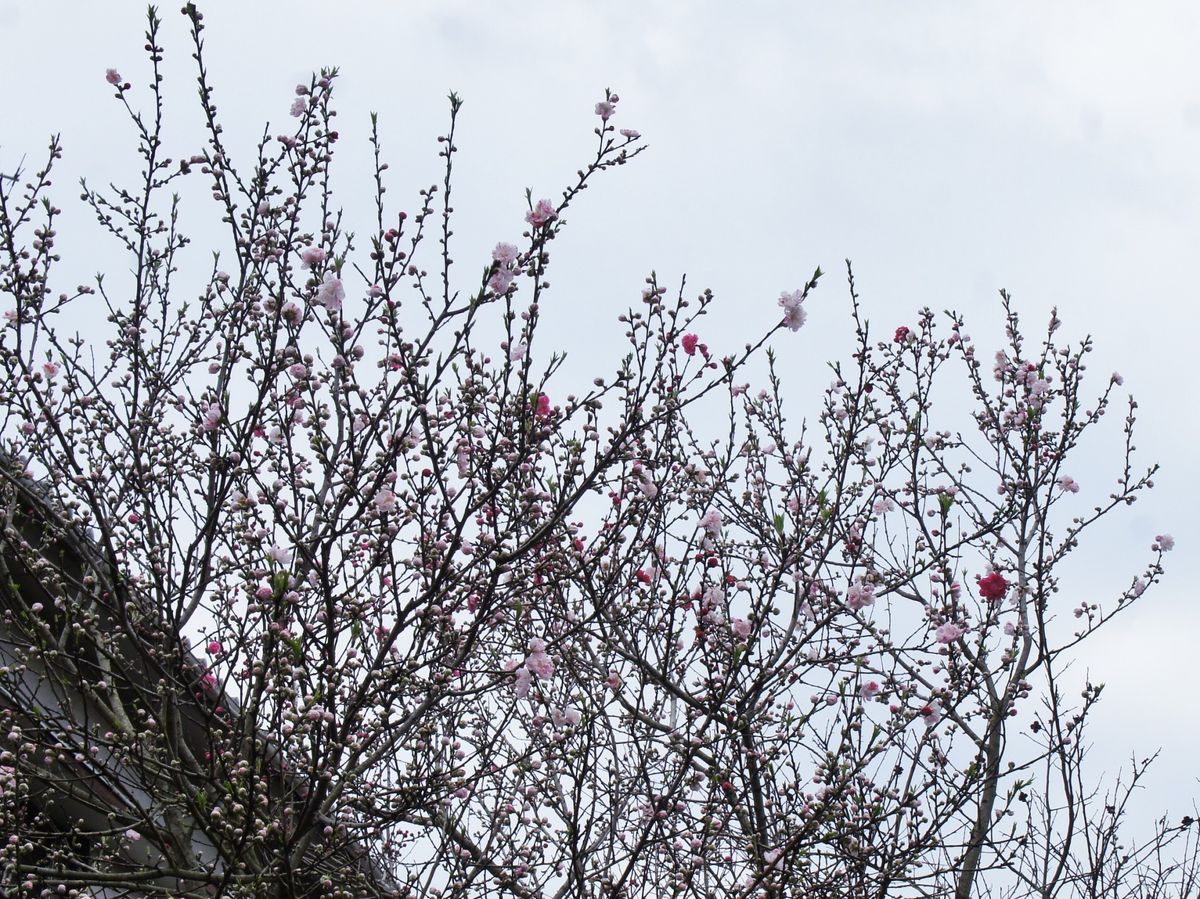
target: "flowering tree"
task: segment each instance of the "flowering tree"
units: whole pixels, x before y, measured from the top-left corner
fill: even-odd
[[[702,342],[710,293],[691,300],[651,278],[622,321],[628,355],[586,389],[567,394],[554,378],[562,357],[537,341],[551,245],[592,180],[641,152],[639,133],[614,127],[618,96],[597,103],[596,153],[557,200],[539,199],[475,278],[452,278],[452,178],[460,100],[452,94],[442,182],[421,192],[413,215],[388,210],[375,122],[376,213],[364,244],[347,230],[330,190],[334,70],[297,87],[290,126],[240,168],[227,152],[204,62],[203,16],[187,4],[209,144],[200,152],[167,158],[158,16],[151,10],[146,44],[154,77],[144,98],[113,69],[106,76],[138,137],[143,169],[137,186],[83,190],[83,201],[132,263],[130,276],[58,294],[51,171],[62,150],[56,138],[40,171],[0,179],[0,289],[11,301],[1,335],[5,593],[0,666],[0,880],[7,895],[178,896],[1146,896],[1195,888],[1197,865],[1188,818],[1131,847],[1118,842],[1130,782],[1102,800],[1082,773],[1082,727],[1102,685],[1070,703],[1061,678],[1070,651],[1159,580],[1170,536],[1156,536],[1146,567],[1104,601],[1073,602],[1057,570],[1088,528],[1153,485],[1132,463],[1133,401],[1123,424],[1125,452],[1095,505],[1072,476],[1077,447],[1116,399],[1119,376],[1085,392],[1086,342],[1059,345],[1057,319],[1030,345],[1006,296],[1003,348],[983,362],[960,317],[923,311],[880,341],[867,326],[848,270],[856,342],[809,425],[789,424],[772,364],[763,390],[745,384],[747,366],[776,336],[794,342],[821,272],[779,299],[779,324],[728,356]],[[208,183],[228,237],[200,291],[176,283],[187,254],[173,185],[188,177]]]

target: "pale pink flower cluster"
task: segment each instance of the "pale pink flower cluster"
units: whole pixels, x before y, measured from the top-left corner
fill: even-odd
[[[1077,493],[1079,492],[1079,484],[1072,478],[1065,475],[1057,479],[1056,483],[1064,492]]]
[[[311,269],[316,267],[326,259],[326,253],[323,248],[316,246],[307,246],[300,253],[303,264],[307,267]]]
[[[858,611],[865,607],[873,604],[875,599],[874,594],[874,584],[863,582],[860,577],[847,590],[846,604],[852,611]]]
[[[384,488],[377,493],[374,500],[375,505],[378,511],[383,512],[394,512],[397,507],[397,500],[393,491],[388,488]]]
[[[518,698],[527,697],[533,677],[546,680],[554,675],[554,664],[552,659],[545,651],[545,642],[539,638],[532,638],[528,644],[529,652],[523,664],[516,669],[515,693]]]
[[[341,310],[343,301],[345,297],[344,283],[331,271],[326,273],[324,280],[317,292],[315,302],[323,306],[330,312],[336,312]]]
[[[719,538],[723,524],[723,518],[719,510],[713,508],[706,511],[699,521],[699,526],[707,532],[708,536],[714,539]]]
[[[865,702],[873,700],[881,690],[881,685],[877,682],[872,680],[866,682],[861,685],[858,691],[861,699]]]
[[[793,331],[798,331],[806,321],[806,312],[803,307],[804,296],[802,291],[798,290],[790,293],[784,292],[780,295],[779,304],[784,310],[783,324]]]
[[[730,628],[733,635],[739,639],[746,639],[750,635],[752,627],[751,622],[745,619],[738,617],[733,617],[730,622]]]
[[[581,720],[581,712],[576,708],[572,706],[566,706],[565,708],[553,710],[551,717],[555,728],[573,727],[579,724]]]
[[[552,202],[547,199],[541,199],[535,205],[526,215],[525,220],[536,228],[540,228],[546,225],[550,222],[558,218],[558,214]]]
[[[508,243],[498,243],[493,251],[493,259],[496,264],[496,269],[489,279],[488,286],[495,294],[502,294],[507,291],[515,276],[513,266],[518,254],[518,248]]]
[[[942,644],[948,644],[960,638],[967,632],[967,628],[961,626],[952,622],[946,622],[937,628],[935,633],[937,641]]]
[[[200,427],[201,431],[206,433],[217,429],[220,423],[223,412],[222,407],[218,402],[211,402],[207,406],[200,422]]]

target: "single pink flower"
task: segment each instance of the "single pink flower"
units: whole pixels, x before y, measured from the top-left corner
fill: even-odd
[[[113,68],[108,68],[105,75],[106,81],[112,85],[117,86],[121,84],[122,80],[121,76],[117,70]]]
[[[741,639],[745,639],[750,635],[752,627],[751,623],[747,620],[739,617],[733,617],[730,622],[730,628],[735,637]]]
[[[492,254],[493,260],[503,266],[509,266],[514,263],[518,255],[518,248],[511,244],[501,242],[496,244]]]
[[[606,100],[599,102],[595,105],[595,114],[600,117],[606,122],[615,114],[616,107],[613,103]]]
[[[301,258],[304,265],[309,268],[314,268],[326,259],[326,253],[323,248],[314,246],[309,246],[301,250]]]
[[[860,686],[859,691],[859,695],[863,701],[871,701],[880,692],[881,688],[878,682],[874,681],[868,681]]]
[[[326,273],[324,280],[317,292],[315,301],[332,312],[340,311],[345,295],[344,283],[331,271]]]
[[[508,289],[514,279],[514,274],[512,270],[507,268],[498,268],[490,277],[488,281],[488,287],[496,294],[504,294]]]
[[[927,727],[931,728],[936,726],[941,720],[943,713],[939,700],[935,699],[920,709],[920,713]]]
[[[535,415],[540,418],[548,417],[551,413],[551,403],[548,395],[541,393],[538,397],[535,408]]]
[[[948,622],[943,624],[936,629],[936,638],[939,643],[948,644],[958,639],[966,633],[967,629],[951,622]]]
[[[619,133],[628,140],[636,140],[641,136],[638,131],[631,129],[621,129]]]
[[[558,217],[557,212],[552,202],[546,199],[540,199],[531,211],[526,215],[525,220],[536,228],[542,227]]]
[[[1056,483],[1064,492],[1077,493],[1079,492],[1079,485],[1073,478],[1064,475],[1058,479]]]
[[[1152,546],[1153,551],[1161,551],[1165,552],[1173,550],[1175,546],[1175,539],[1169,534],[1155,535],[1155,542]]]
[[[207,650],[209,654],[217,655],[223,653],[223,645],[218,641],[209,641],[207,646]]]
[[[706,511],[699,521],[699,526],[705,530],[709,536],[715,539],[720,536],[723,520],[722,516],[719,510],[713,508]]]
[[[685,334],[681,340],[681,344],[686,354],[692,356],[695,354],[698,342],[698,336],[695,334]]]
[[[302,97],[297,97],[290,106],[290,115],[293,117],[299,117],[303,115],[307,105],[306,101]]]
[[[779,304],[784,310],[783,324],[793,331],[798,331],[806,321],[806,313],[803,308],[804,296],[802,291],[797,290],[791,293],[784,292],[780,294]]]

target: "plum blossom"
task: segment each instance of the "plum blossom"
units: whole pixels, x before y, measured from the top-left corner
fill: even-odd
[[[864,583],[860,577],[847,590],[846,604],[852,611],[857,611],[874,603],[874,585],[870,583]]]
[[[614,669],[610,669],[604,682],[606,687],[612,690],[618,690],[622,683],[622,678],[618,671]]]
[[[943,715],[943,711],[939,700],[934,699],[920,709],[920,713],[924,721],[925,725],[929,728],[935,727],[940,721]]]
[[[711,508],[702,516],[699,522],[699,526],[705,530],[711,538],[715,539],[720,536],[723,523],[723,518],[719,510],[715,508]]]
[[[1173,550],[1175,546],[1175,539],[1169,534],[1155,535],[1155,542],[1152,546],[1152,551],[1160,551],[1165,552]]]
[[[220,403],[214,402],[210,402],[207,406],[200,422],[200,429],[204,432],[210,432],[217,429],[220,423],[223,411]]]
[[[619,133],[628,140],[635,140],[641,137],[640,132],[633,129],[621,129]]]
[[[1071,477],[1064,475],[1057,479],[1056,483],[1064,492],[1077,493],[1079,492],[1079,484]]]
[[[607,100],[596,103],[595,108],[595,114],[600,117],[603,121],[607,122],[615,113],[616,107],[614,103]]]
[[[109,84],[116,86],[120,84],[122,80],[121,76],[115,68],[107,68],[105,78]]]
[[[495,262],[502,266],[511,266],[515,261],[518,255],[518,248],[510,243],[498,242],[493,250],[492,257]]]
[[[546,199],[541,199],[535,204],[534,208],[527,213],[525,220],[536,228],[541,228],[559,216],[552,202]]]
[[[993,602],[1002,599],[1009,585],[1005,578],[997,572],[993,572],[981,578],[978,583],[980,596]]]
[[[516,362],[525,358],[528,350],[528,343],[522,340],[520,343],[510,346],[508,353],[508,357],[510,361]]]
[[[223,651],[223,644],[216,640],[208,642],[207,647],[207,653],[214,655],[220,655]]]
[[[562,709],[555,709],[552,713],[552,720],[555,728],[572,727],[577,726],[581,720],[581,712],[576,708],[572,706],[567,706]]]
[[[293,117],[298,117],[302,116],[307,105],[306,101],[302,97],[297,97],[290,106],[290,115]]]
[[[331,271],[326,273],[324,280],[317,292],[315,301],[331,312],[336,312],[341,309],[345,294],[343,282]]]
[[[554,671],[554,664],[552,658],[545,652],[546,644],[541,638],[532,638],[528,644],[529,654],[525,661],[525,667],[538,677],[544,679],[552,678]]]
[[[535,407],[535,415],[540,418],[544,418],[550,415],[552,410],[550,398],[543,393],[538,396]]]
[[[681,344],[684,351],[689,357],[695,354],[698,342],[698,335],[694,334],[685,334],[681,340]]]
[[[906,326],[900,326],[895,331],[893,339],[893,342],[898,343],[904,343],[908,341],[911,333],[910,329]]]
[[[936,628],[936,638],[939,643],[948,644],[958,639],[967,632],[967,628],[961,626],[952,622],[947,622]]]
[[[864,702],[873,700],[880,691],[882,686],[877,682],[873,680],[863,683],[859,688],[859,696]]]
[[[318,246],[307,246],[300,253],[303,264],[307,267],[311,269],[316,267],[325,260],[326,256],[325,250]]]
[[[733,617],[730,622],[730,628],[733,635],[739,639],[745,639],[750,635],[752,627],[751,623],[747,620],[739,617]]]
[[[779,304],[784,310],[783,324],[793,331],[798,331],[806,321],[806,312],[803,308],[802,304],[805,298],[802,291],[798,290],[790,293],[784,292],[780,295]]]
[[[378,511],[383,512],[394,512],[397,507],[397,499],[392,489],[384,488],[377,493],[374,500],[375,505]]]
[[[506,292],[514,279],[514,274],[512,270],[507,268],[498,268],[490,277],[488,281],[488,286],[495,294],[502,294]]]
[[[44,374],[47,379],[51,379],[55,377],[60,370],[59,364],[52,362],[47,362],[43,364],[42,369]]]

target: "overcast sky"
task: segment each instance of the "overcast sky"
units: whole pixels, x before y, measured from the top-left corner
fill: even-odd
[[[1133,751],[1164,747],[1143,808],[1187,812],[1200,791],[1194,759],[1200,731],[1191,691],[1200,621],[1193,584],[1200,575],[1194,379],[1200,198],[1200,7],[1185,2],[827,3],[607,2],[295,2],[206,4],[208,61],[231,146],[246,154],[267,119],[283,126],[295,84],[323,65],[338,65],[342,203],[362,217],[371,198],[364,143],[369,110],[380,112],[395,196],[415,206],[415,190],[439,177],[434,137],[444,131],[448,90],[463,95],[456,191],[460,262],[474,274],[495,241],[520,237],[525,188],[555,198],[592,151],[593,107],[607,85],[622,96],[615,125],[641,130],[651,150],[587,191],[555,249],[548,325],[582,371],[609,369],[622,331],[614,317],[637,296],[648,271],[718,294],[709,344],[737,346],[777,321],[779,292],[798,288],[818,264],[832,274],[809,302],[810,324],[780,347],[794,414],[812,413],[828,379],[820,364],[851,348],[841,260],[852,258],[864,305],[880,334],[912,320],[918,306],[962,310],[980,348],[999,348],[1003,330],[996,290],[1007,287],[1029,326],[1040,329],[1056,304],[1068,335],[1094,334],[1097,382],[1117,369],[1140,401],[1142,459],[1164,463],[1156,491],[1079,549],[1063,603],[1108,599],[1141,569],[1154,533],[1171,532],[1178,541],[1164,585],[1094,641],[1084,661],[1109,688],[1092,728],[1097,765],[1114,770]],[[0,2],[0,170],[11,170],[25,152],[35,162],[49,134],[61,131],[66,149],[56,195],[65,210],[60,247],[89,271],[104,266],[95,228],[75,201],[74,179],[129,177],[134,142],[102,77],[113,66],[144,96],[143,2]],[[178,2],[162,7],[169,87],[180,136],[196,135],[190,51]],[[1081,460],[1075,477],[1101,501],[1116,458]]]

